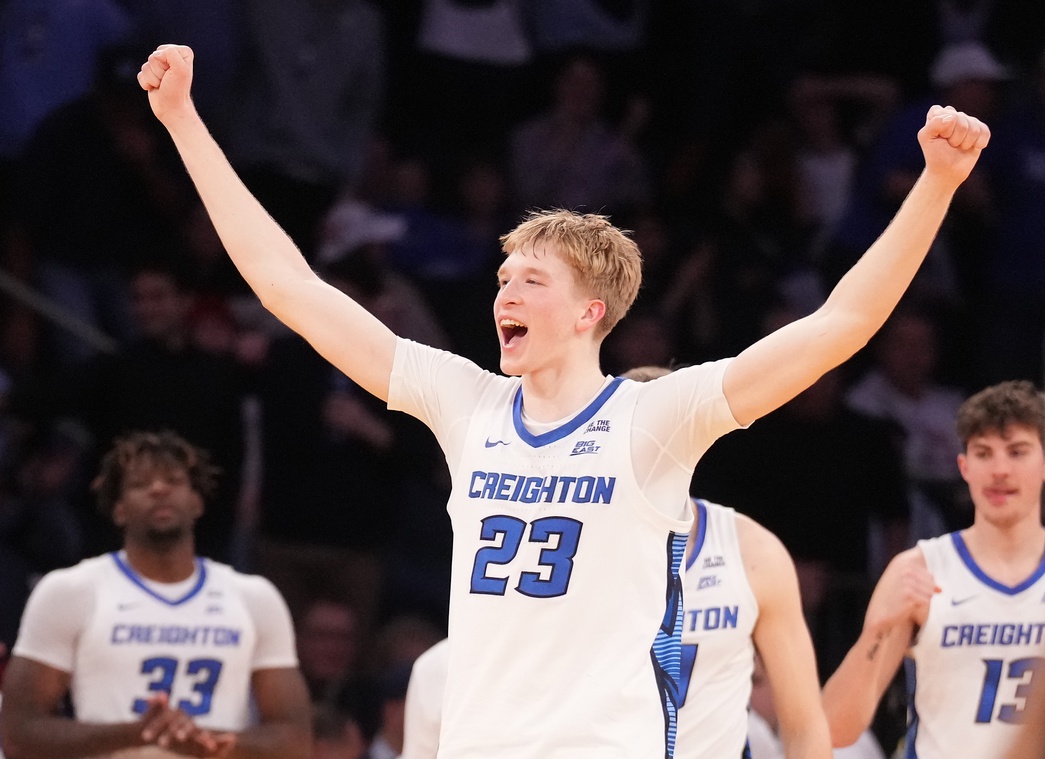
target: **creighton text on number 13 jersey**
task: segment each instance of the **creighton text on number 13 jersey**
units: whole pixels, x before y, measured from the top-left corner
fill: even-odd
[[[599,393],[578,413],[552,424],[525,421],[520,379],[495,376],[460,358],[400,340],[388,405],[413,413],[432,428],[446,453],[454,485],[448,506],[454,532],[449,638],[450,654],[439,755],[451,759],[519,759],[672,757],[675,738],[682,606],[679,574],[689,528],[688,486],[693,467],[664,462],[669,437],[692,423],[693,462],[717,435],[736,426],[721,395],[721,364],[692,368],[691,375],[660,385],[608,378]],[[679,415],[674,381],[689,386],[708,416],[699,423]],[[646,429],[636,413],[652,396],[672,393],[662,418]],[[675,497],[675,517],[657,505],[665,491]]]

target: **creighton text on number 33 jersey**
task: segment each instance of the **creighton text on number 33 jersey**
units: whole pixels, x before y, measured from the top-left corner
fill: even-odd
[[[399,340],[388,405],[414,414],[432,428],[445,452],[454,484],[448,507],[454,532],[449,635],[450,649],[440,742],[440,759],[519,759],[671,757],[675,740],[682,607],[679,573],[690,523],[688,489],[693,463],[715,438],[736,426],[721,394],[722,363],[694,367],[660,385],[608,378],[599,393],[572,417],[543,425],[525,419],[521,380],[487,373],[460,357]]]
[[[240,730],[249,724],[251,674],[255,669],[297,667],[290,617],[282,598],[268,580],[235,572],[230,566],[200,558],[192,579],[169,586],[147,581],[131,568],[121,552],[86,559],[75,566],[50,573],[38,583],[27,605],[14,653],[71,674],[71,699],[78,721],[108,723],[133,721],[145,710],[148,699],[161,691],[170,693],[170,705],[181,709],[202,727],[219,730]]]

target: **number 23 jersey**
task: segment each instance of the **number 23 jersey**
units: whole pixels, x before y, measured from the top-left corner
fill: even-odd
[[[200,558],[192,580],[168,586],[144,580],[129,566],[123,554],[115,553],[89,558],[72,567],[51,572],[37,584],[27,604],[14,653],[71,674],[71,700],[78,721],[108,723],[137,720],[149,698],[161,691],[170,693],[170,704],[184,710],[199,726],[217,730],[240,730],[249,724],[251,675],[257,669],[297,667],[292,626],[284,600],[267,579],[238,573],[229,566]]]
[[[906,666],[909,693],[913,691],[907,739],[908,756],[931,759],[965,756],[987,759],[1002,756],[1014,737],[1033,678],[1042,676],[1042,653],[1045,639],[1045,559],[1028,579],[1015,586],[1006,586],[992,579],[976,564],[959,532],[919,542],[927,567],[941,591],[931,599],[927,619],[910,650]]]
[[[454,485],[448,505],[454,536],[449,627],[450,652],[438,756],[456,759],[628,759],[672,756],[676,723],[681,597],[679,572],[690,522],[688,486],[692,471],[665,453],[672,433],[705,448],[723,428],[736,427],[721,393],[721,366],[693,367],[649,384],[610,378],[588,405],[567,419],[540,425],[524,418],[521,380],[488,374],[458,358],[399,341],[389,403],[421,418],[432,428],[446,453]],[[673,472],[661,478],[644,474],[646,456],[650,461],[672,459]],[[671,396],[670,411],[660,414],[640,404],[640,398]],[[656,482],[670,481],[671,501],[657,494]],[[675,390],[688,388],[676,404]],[[676,506],[673,519],[664,503]]]

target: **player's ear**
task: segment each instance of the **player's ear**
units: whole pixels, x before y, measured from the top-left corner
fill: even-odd
[[[201,517],[204,511],[205,503],[203,497],[197,491],[193,490],[192,492],[193,496],[193,506],[191,512],[194,519],[197,519]]]
[[[113,505],[111,515],[112,522],[118,527],[122,528],[126,526],[126,512],[122,500],[117,500]]]
[[[963,480],[968,481],[967,473],[968,465],[968,459],[966,453],[963,452],[958,454],[957,461],[958,468]]]
[[[595,328],[605,315],[606,311],[606,304],[601,300],[595,299],[589,301],[585,310],[580,318],[578,328],[582,332]]]

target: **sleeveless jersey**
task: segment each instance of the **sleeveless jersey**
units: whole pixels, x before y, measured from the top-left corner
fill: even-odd
[[[941,592],[932,597],[925,626],[919,631],[905,663],[911,707],[906,756],[921,759],[950,759],[959,755],[987,759],[1002,756],[1014,737],[1032,678],[1041,667],[1045,625],[1045,558],[1030,578],[1012,588],[988,577],[974,561],[958,532],[917,543]]]
[[[585,409],[537,435],[523,424],[521,380],[483,373],[465,360],[399,341],[388,406],[409,411],[431,425],[446,452],[454,485],[447,506],[454,532],[449,623],[450,648],[439,747],[439,759],[654,759],[672,756],[676,729],[682,605],[679,574],[688,530],[688,475],[678,478],[678,519],[671,519],[650,500],[637,478],[633,457],[633,416],[638,398],[654,384],[612,378]],[[720,388],[721,366],[689,374],[695,388],[717,383],[716,407],[707,411],[705,422],[724,406]],[[470,399],[467,407],[446,409],[463,397]]]
[[[255,669],[297,667],[289,612],[274,587],[264,578],[240,574],[227,565],[197,558],[196,582],[178,597],[168,598],[161,594],[162,585],[146,582],[128,565],[122,555],[114,553],[86,559],[75,566],[50,573],[39,582],[28,602],[14,653],[72,674],[70,693],[76,718],[82,722],[109,723],[136,720],[145,709],[147,698],[162,690],[170,693],[170,705],[182,708],[199,726],[217,730],[240,730],[250,723],[251,674]],[[156,753],[152,746],[141,753]]]
[[[734,509],[697,499],[698,521],[693,548],[686,562],[683,586],[684,608],[682,632],[681,699],[676,755],[678,759],[717,757],[739,759],[745,750],[754,658],[753,632],[758,615],[758,604],[747,578],[737,536]]]

